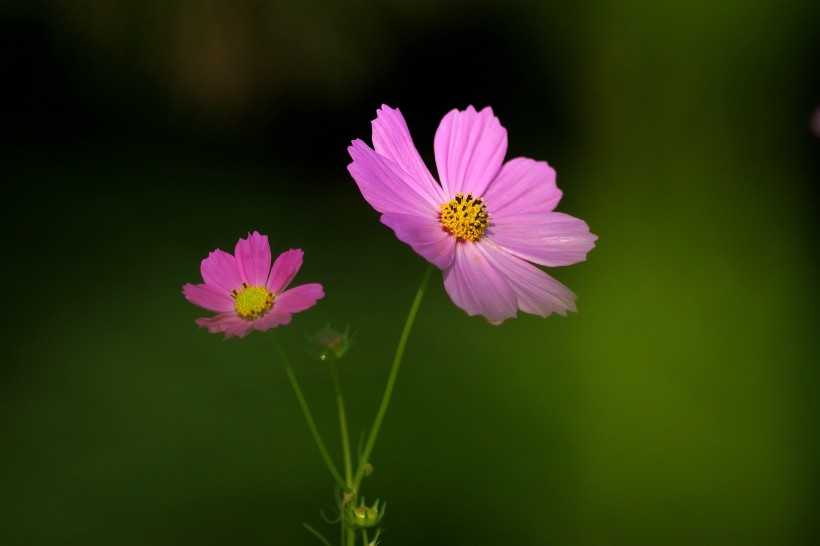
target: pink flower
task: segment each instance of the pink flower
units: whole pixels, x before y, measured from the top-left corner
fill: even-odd
[[[201,263],[201,272],[205,284],[187,284],[183,286],[183,295],[191,302],[201,307],[219,313],[213,317],[196,319],[196,325],[207,328],[211,333],[225,332],[225,339],[235,336],[242,338],[252,330],[262,331],[290,323],[293,314],[308,309],[324,296],[321,284],[308,284],[286,289],[302,266],[303,250],[291,249],[281,254],[271,266],[271,254],[268,237],[255,232],[246,239],[239,239],[235,249],[235,256],[218,249],[212,252]]]
[[[353,160],[348,169],[366,200],[382,214],[381,221],[393,230],[398,238],[443,271],[445,288],[454,303],[471,315],[481,314],[494,325],[515,316],[518,310],[542,316],[576,310],[573,292],[528,262],[550,267],[570,265],[585,260],[596,239],[584,221],[553,210],[563,194],[555,185],[555,172],[547,163],[521,157],[503,163],[507,148],[507,133],[489,107],[478,112],[471,106],[464,111],[453,110],[444,117],[436,133],[434,143],[435,160],[441,183],[435,180],[417,152],[404,119],[399,110],[383,105],[372,125],[373,149],[357,138],[348,149]]]

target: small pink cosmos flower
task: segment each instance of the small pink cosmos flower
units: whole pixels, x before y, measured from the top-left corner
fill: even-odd
[[[239,239],[235,249],[235,256],[218,249],[212,252],[201,263],[201,273],[205,284],[187,284],[183,286],[183,295],[191,302],[201,307],[219,313],[213,317],[196,319],[196,324],[207,329],[212,333],[225,332],[225,339],[235,336],[242,338],[253,330],[261,331],[290,323],[293,314],[308,309],[324,296],[321,284],[306,284],[286,290],[301,267],[303,259],[303,250],[291,249],[281,254],[271,266],[271,252],[267,236],[254,232],[246,239]]]
[[[820,138],[820,105],[813,110],[810,122],[810,126],[812,131],[816,137]]]
[[[503,163],[507,148],[507,133],[489,107],[478,112],[471,106],[464,111],[453,110],[444,117],[436,133],[434,143],[435,160],[441,184],[436,181],[423,162],[414,145],[405,121],[399,110],[383,105],[372,124],[373,150],[358,138],[348,149],[353,161],[348,167],[364,198],[381,214],[381,221],[393,230],[398,238],[443,271],[445,288],[454,303],[471,315],[483,315],[489,322],[497,324],[516,315],[518,310],[542,316],[576,310],[574,293],[530,263],[551,267],[568,265],[583,261],[597,238],[583,221],[554,210],[563,193],[555,185],[555,172],[547,163],[521,157]]]

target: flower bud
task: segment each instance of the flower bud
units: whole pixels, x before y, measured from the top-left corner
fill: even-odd
[[[340,332],[327,325],[326,326],[308,338],[310,345],[310,352],[316,355],[321,360],[325,360],[329,357],[339,359],[346,354],[354,342],[355,334],[351,336],[349,326],[345,328],[344,332]]]
[[[384,506],[380,511],[378,499],[372,507],[367,507],[362,500],[359,506],[348,506],[345,511],[345,520],[348,525],[355,529],[363,529],[373,527],[379,523],[384,514]]]

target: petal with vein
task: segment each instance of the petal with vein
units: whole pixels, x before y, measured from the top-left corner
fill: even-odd
[[[226,252],[218,249],[208,254],[210,255],[201,262],[201,273],[205,283],[216,287],[228,293],[234,290],[242,289],[242,279],[238,270],[236,261],[234,257]]]
[[[364,198],[379,212],[398,212],[423,214],[436,206],[437,199],[431,188],[428,192],[420,189],[416,183],[408,182],[409,176],[391,160],[378,154],[370,148],[361,140],[355,140],[348,149],[353,162],[348,165],[348,170],[358,186]]]
[[[211,333],[225,332],[229,328],[243,322],[247,322],[234,312],[224,312],[208,318],[199,318],[194,322],[199,326],[205,328]],[[226,336],[226,339],[230,336]]]
[[[443,119],[435,135],[434,144],[435,159],[440,180],[447,196],[451,198],[458,192],[471,193],[476,197],[483,196],[490,182],[499,174],[507,148],[507,133],[489,107],[478,112],[470,105],[465,111],[452,110]]]
[[[298,286],[279,294],[275,300],[273,309],[265,315],[254,321],[254,329],[261,331],[271,328],[290,323],[293,314],[303,311],[315,305],[318,300],[324,297],[323,287],[319,284],[308,284]]]
[[[300,249],[291,249],[278,256],[271,268],[269,277],[266,285],[268,290],[274,294],[278,294],[286,289],[302,266],[304,252]]]
[[[444,274],[444,283],[446,291],[456,305],[460,307],[470,315],[482,315],[491,323],[498,324],[517,314],[517,296],[513,289],[480,249],[482,242],[476,243],[460,243],[456,245],[455,258],[452,265]]]
[[[234,310],[235,306],[235,300],[226,292],[208,284],[187,284],[183,286],[183,293],[186,299],[192,303],[198,306],[214,312],[225,312]]]
[[[437,199],[430,201],[433,206],[445,201],[441,187],[435,180],[421,158],[414,144],[405,120],[399,110],[383,105],[381,109],[377,111],[377,117],[372,123],[372,135],[374,150],[379,154],[391,160],[406,173],[407,177],[402,177],[408,185],[414,186],[419,194],[429,198],[436,194]]]
[[[481,248],[487,259],[492,265],[507,281],[510,287],[515,291],[519,308],[525,312],[545,317],[554,312],[565,316],[568,311],[576,312],[575,299],[575,294],[562,284],[531,264],[507,253],[501,249],[496,248],[489,243]]]
[[[516,256],[535,263],[549,267],[564,266],[584,261],[588,252],[594,247],[597,236],[591,233],[586,222],[563,213],[552,212],[544,214],[524,214],[507,217],[494,221],[486,236],[494,243]]]
[[[381,218],[382,223],[393,229],[398,239],[411,246],[413,250],[440,269],[445,269],[450,266],[454,258],[456,242],[456,238],[443,229],[436,215],[423,216],[395,213],[384,213]]]
[[[264,286],[267,280],[271,264],[271,254],[268,237],[257,232],[250,233],[247,239],[240,239],[237,244],[235,249],[235,253],[238,270],[241,277],[251,286]]]
[[[488,211],[494,218],[499,218],[509,214],[519,214],[533,212],[539,212],[544,213],[553,211],[562,197],[562,192],[557,188],[555,170],[545,162],[532,160],[528,158],[519,157],[511,160],[504,164],[496,178],[491,182],[484,195]]]

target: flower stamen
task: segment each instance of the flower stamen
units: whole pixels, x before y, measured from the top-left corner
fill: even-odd
[[[460,241],[476,242],[482,238],[485,230],[489,223],[490,214],[486,212],[486,205],[483,197],[475,198],[471,192],[465,197],[463,193],[457,193],[454,198],[441,206],[440,224]]]
[[[238,315],[247,320],[253,320],[262,316],[270,310],[276,296],[263,287],[257,286],[249,286],[244,281],[242,291],[232,290],[232,297],[236,300],[235,309]]]

